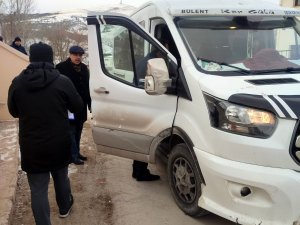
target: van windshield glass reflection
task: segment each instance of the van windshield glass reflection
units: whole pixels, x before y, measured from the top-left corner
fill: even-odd
[[[255,74],[259,74],[259,71],[274,70],[286,72],[288,68],[299,69],[300,65],[299,30],[300,30],[299,21],[295,17],[269,16],[204,16],[200,17],[183,17],[177,18],[176,23],[186,45],[198,69],[205,72],[217,72],[225,75],[229,74],[228,71],[242,72],[246,70],[250,72],[255,70]]]

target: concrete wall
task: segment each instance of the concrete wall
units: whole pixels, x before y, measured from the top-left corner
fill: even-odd
[[[7,97],[8,89],[14,77],[20,74],[21,71],[26,68],[29,63],[29,59],[28,56],[14,49],[8,45],[2,42],[0,42],[0,121],[5,121],[14,119],[10,116],[10,115],[7,108]]]

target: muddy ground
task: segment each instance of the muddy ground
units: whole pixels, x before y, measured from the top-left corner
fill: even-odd
[[[83,132],[81,144],[81,152],[88,157],[88,161],[84,165],[76,166],[71,164],[69,168],[69,174],[73,195],[75,200],[73,208],[69,217],[62,219],[58,217],[58,209],[55,201],[53,183],[51,182],[49,186],[49,198],[51,209],[51,217],[52,225],[187,225],[233,225],[234,223],[221,218],[215,215],[211,214],[202,218],[192,218],[184,214],[176,205],[171,195],[163,165],[150,165],[151,172],[161,175],[161,180],[153,182],[138,182],[131,178],[132,166],[132,160],[112,156],[97,152],[93,142],[89,123],[86,123]],[[24,172],[19,171],[19,175],[15,206],[13,217],[12,225],[35,225],[31,209],[30,200],[30,193],[26,176]]]
[[[55,200],[54,190],[52,178],[49,187],[49,197],[51,212],[51,220],[53,225],[67,224],[74,225],[78,224],[96,225],[100,224],[107,225],[112,225],[113,204],[112,203],[109,191],[106,187],[105,161],[107,160],[105,155],[96,152],[91,135],[91,129],[89,128],[89,124],[85,124],[81,143],[82,145],[81,150],[88,158],[88,162],[84,165],[76,166],[72,163],[69,168],[69,175],[75,202],[71,213],[69,217],[64,219],[58,218],[58,209]],[[19,171],[19,177],[17,186],[16,201],[14,209],[12,225],[29,225],[34,224],[30,201],[30,192],[25,172]]]

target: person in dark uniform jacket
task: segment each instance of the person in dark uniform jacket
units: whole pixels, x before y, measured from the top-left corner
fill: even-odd
[[[19,119],[19,141],[21,156],[21,168],[26,172],[31,192],[31,204],[34,217],[37,225],[51,225],[50,214],[50,209],[48,197],[48,187],[50,179],[50,173],[53,178],[56,196],[56,201],[59,208],[59,216],[63,218],[69,215],[73,202],[68,174],[68,166],[71,160],[71,153],[70,149],[71,143],[69,132],[68,110],[72,112],[81,111],[83,106],[82,100],[71,81],[66,77],[62,75],[54,68],[53,59],[53,52],[51,46],[40,42],[30,46],[30,65],[15,78],[9,88],[7,102],[9,111],[12,116]]]
[[[16,37],[10,46],[19,51],[25,54],[26,56],[27,54],[27,53],[25,49],[21,44],[21,39],[20,37]]]
[[[91,113],[91,99],[89,89],[89,71],[86,65],[82,61],[82,55],[84,54],[84,50],[79,46],[72,46],[69,50],[70,55],[66,61],[59,63],[56,67],[59,71],[70,79],[73,83],[75,87],[82,99],[84,103],[84,107],[80,112],[69,115],[69,119],[71,128],[70,133],[71,131],[72,145],[72,162],[77,165],[82,165],[87,158],[80,153],[80,140],[84,122],[87,120],[87,107]]]

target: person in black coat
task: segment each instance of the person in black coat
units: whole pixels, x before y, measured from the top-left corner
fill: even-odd
[[[73,83],[75,87],[82,99],[84,103],[84,107],[80,112],[76,113],[70,115],[69,119],[71,127],[72,149],[72,162],[77,165],[82,165],[87,158],[80,153],[80,140],[84,122],[87,120],[87,107],[91,113],[91,100],[89,88],[89,71],[86,65],[82,61],[82,55],[84,54],[84,50],[79,46],[72,46],[69,50],[70,55],[66,61],[59,63],[56,67],[60,72],[62,74],[66,75]]]
[[[68,168],[71,158],[70,148],[71,144],[69,133],[68,111],[75,112],[81,111],[83,107],[83,103],[73,84],[67,77],[60,75],[59,71],[54,68],[53,61],[53,53],[52,48],[48,45],[41,42],[30,46],[30,65],[17,76],[13,80],[9,88],[7,101],[10,114],[14,117],[19,119],[19,141],[21,156],[21,167],[27,174],[29,184],[31,192],[32,209],[36,224],[41,225],[50,225],[50,211],[48,199],[48,186],[51,172],[54,183],[56,195],[56,199],[59,209],[59,216],[64,217],[68,216],[73,204],[73,197],[71,193],[70,182],[68,176]]]
[[[25,54],[26,56],[27,54],[27,53],[25,49],[21,44],[21,40],[20,37],[16,37],[10,46],[19,51]]]

